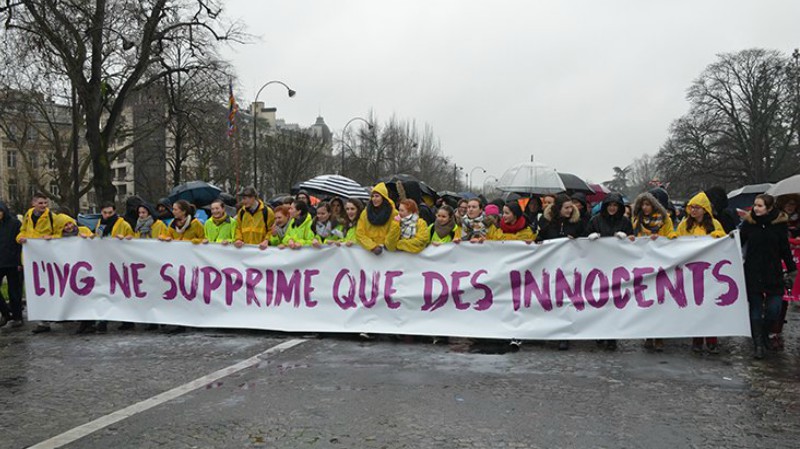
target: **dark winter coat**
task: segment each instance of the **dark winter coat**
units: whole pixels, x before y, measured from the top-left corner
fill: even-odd
[[[0,208],[3,212],[3,218],[0,222],[0,268],[15,268],[21,266],[21,245],[17,243],[16,238],[20,231],[21,225],[20,221],[12,214],[4,202],[0,201]]]
[[[571,196],[572,201],[581,203],[583,208],[581,214],[581,219],[584,223],[587,228],[591,217],[591,208],[588,203],[585,194],[581,192],[577,192]]]
[[[728,209],[728,199],[725,190],[720,187],[712,187],[705,191],[706,195],[709,199],[712,205],[714,218],[717,219],[724,229],[725,233],[729,233],[736,229],[739,223],[738,216]]]
[[[784,291],[781,260],[786,264],[787,271],[792,272],[797,270],[789,247],[787,226],[788,218],[785,213],[774,210],[761,217],[755,216],[751,211],[744,219],[741,225],[741,242],[746,247],[744,261],[745,277],[748,294],[782,295]]]
[[[580,212],[577,208],[573,208],[573,214],[568,220],[556,215],[558,212],[553,210],[553,206],[551,205],[546,207],[542,216],[539,221],[539,230],[536,241],[540,241],[568,237],[578,238],[587,236],[586,229],[582,220]]]
[[[623,199],[621,195],[617,193],[609,193],[602,202],[601,211],[590,220],[588,230],[588,234],[599,233],[601,237],[609,237],[613,236],[618,232],[622,232],[628,235],[633,235],[633,230],[630,220],[624,216],[625,210]],[[616,213],[613,216],[608,213],[608,205],[616,202],[619,206]]]

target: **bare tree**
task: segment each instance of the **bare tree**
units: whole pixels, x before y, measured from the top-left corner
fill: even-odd
[[[94,189],[99,200],[114,200],[116,190],[113,185],[110,164],[113,157],[109,150],[116,138],[125,105],[132,94],[156,83],[173,73],[187,71],[182,67],[165,67],[160,63],[164,58],[164,51],[174,40],[187,38],[190,50],[201,55],[217,41],[238,39],[243,36],[237,24],[227,23],[222,17],[222,6],[220,0],[153,0],[138,2],[119,0],[90,0],[79,2],[65,2],[57,0],[8,0],[0,12],[0,17],[6,25],[2,36],[8,41],[27,42],[37,58],[54,67],[58,67],[74,88],[85,115],[85,135],[91,159]]]
[[[274,133],[265,136],[270,158],[269,164],[263,166],[267,168],[272,184],[278,191],[287,192],[296,184],[320,174],[328,166],[325,151],[325,143],[306,130],[279,130]]]
[[[674,188],[687,193],[715,184],[732,187],[750,184],[776,181],[800,171],[800,147],[798,143],[798,132],[800,105],[798,101],[798,56],[791,59],[774,50],[752,49],[736,53],[719,55],[718,60],[707,67],[689,89],[687,97],[691,104],[690,111],[672,125],[668,139],[657,155],[658,167]]]

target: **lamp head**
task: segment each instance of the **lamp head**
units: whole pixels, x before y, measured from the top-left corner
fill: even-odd
[[[288,95],[290,98],[295,96],[297,92],[295,90],[289,89],[288,90]]]

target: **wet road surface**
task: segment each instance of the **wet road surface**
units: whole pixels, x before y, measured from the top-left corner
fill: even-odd
[[[762,361],[752,361],[749,341],[741,338],[723,339],[722,355],[691,355],[688,340],[669,340],[664,353],[650,353],[637,341],[622,341],[617,352],[608,352],[592,342],[576,342],[571,351],[558,352],[553,344],[525,343],[519,352],[508,352],[505,343],[478,344],[458,338],[448,343],[373,341],[329,337],[307,340],[282,352],[266,354],[248,367],[110,425],[62,447],[69,448],[535,448],[569,447],[728,448],[796,448],[800,442],[800,312],[794,307],[787,328],[787,349]],[[55,325],[52,333],[33,336],[28,328],[0,331],[0,448],[25,448],[300,337],[266,333],[196,330],[173,336],[144,331],[118,332],[113,325],[107,335],[73,336],[74,324]]]

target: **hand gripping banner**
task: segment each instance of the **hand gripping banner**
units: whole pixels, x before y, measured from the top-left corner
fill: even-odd
[[[229,246],[138,240],[94,239],[29,240],[24,249],[27,300],[30,320],[106,320],[221,328],[243,328],[303,332],[371,333],[529,339],[601,339],[704,336],[746,336],[750,334],[745,284],[738,234],[730,238],[638,239],[634,242],[615,238],[558,240],[529,245],[523,242],[491,242],[430,247],[417,255],[385,252],[379,257],[358,247],[303,248],[299,250],[247,247],[240,249]]]

